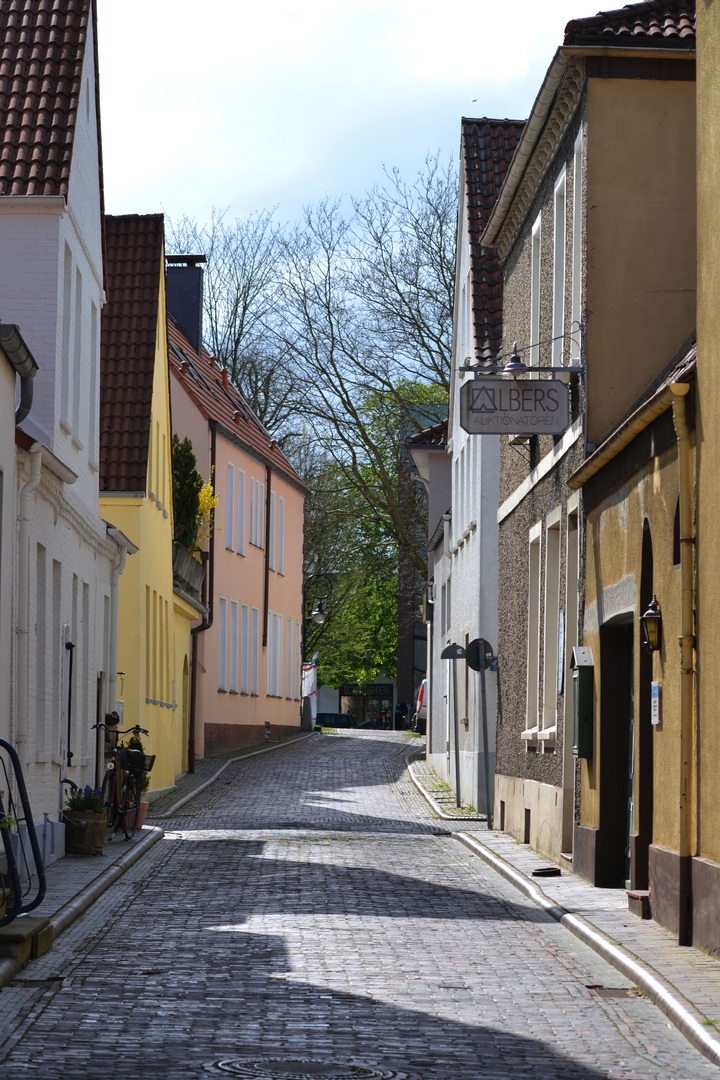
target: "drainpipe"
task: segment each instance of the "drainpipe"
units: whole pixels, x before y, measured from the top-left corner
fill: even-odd
[[[33,381],[38,369],[37,364],[21,335],[17,326],[12,324],[1,324],[0,329],[0,347],[20,378],[21,384],[20,401],[15,413],[15,425],[19,425],[30,414],[33,398]]]
[[[25,768],[29,733],[28,703],[29,699],[29,645],[30,603],[29,590],[30,582],[29,551],[31,527],[31,507],[32,497],[40,481],[41,475],[43,445],[36,441],[30,449],[31,465],[30,477],[21,490],[19,498],[19,546],[18,591],[17,658],[18,679],[17,684],[17,718],[16,747],[21,763]]]
[[[262,644],[264,648],[268,646],[269,599],[269,562],[271,547],[273,540],[270,534],[270,514],[272,471],[269,463],[266,467],[266,494],[265,517],[265,546],[264,569],[264,594],[263,633]]]
[[[214,508],[211,513],[209,548],[206,558],[206,575],[203,585],[203,601],[208,613],[198,626],[191,628],[192,647],[191,652],[191,685],[190,712],[188,722],[188,773],[195,773],[196,716],[197,698],[198,634],[207,630],[213,625],[214,607]],[[210,475],[214,485],[215,480],[217,420],[208,420],[211,437],[210,460]]]
[[[694,681],[693,654],[695,645],[694,628],[694,597],[693,564],[694,542],[692,523],[692,472],[690,439],[687,424],[685,400],[690,384],[680,383],[669,386],[673,396],[673,419],[677,439],[680,485],[679,501],[681,576],[681,635],[679,639],[681,655],[679,836],[680,869],[678,907],[678,945],[691,945],[692,931],[692,857],[696,852],[694,802],[697,792],[695,763],[696,741],[694,727]]]
[[[113,566],[111,580],[110,613],[110,654],[108,659],[109,667],[108,690],[108,703],[111,711],[115,710],[117,698],[117,672],[119,597],[119,579],[124,570],[128,554],[135,554],[138,550],[118,528],[110,527],[107,534],[114,539],[120,550],[117,559]]]

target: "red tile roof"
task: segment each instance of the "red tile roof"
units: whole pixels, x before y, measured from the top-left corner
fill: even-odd
[[[500,263],[493,249],[482,248],[481,237],[496,199],[524,127],[524,121],[462,118],[462,138],[467,206],[467,222],[470,246],[473,314],[476,360],[491,363],[501,346],[502,334],[502,299],[503,275]]]
[[[146,491],[146,484],[161,275],[164,271],[163,252],[163,214],[149,215],[105,216],[108,303],[103,307],[101,323],[100,491]]]
[[[234,440],[253,456],[259,459],[305,492],[307,487],[280,449],[277,442],[262,424],[244,398],[230,382],[225,369],[218,366],[204,347],[201,358],[173,318],[168,313],[168,342],[169,364],[181,385],[205,419],[216,420],[230,439]]]
[[[669,47],[694,46],[695,32],[695,0],[649,0],[649,2],[629,5],[619,9],[599,13],[595,16],[571,21],[566,25],[564,42],[565,46],[590,45],[635,45]]]
[[[78,104],[81,98],[81,75],[90,19],[95,23],[95,10],[90,0],[0,0],[0,114],[2,118],[0,133],[0,195],[67,195]],[[97,53],[94,58],[97,74]]]

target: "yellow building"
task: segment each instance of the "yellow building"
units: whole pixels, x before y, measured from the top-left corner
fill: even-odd
[[[717,403],[720,398],[720,264],[717,247],[720,236],[720,204],[717,197],[720,178],[720,72],[717,61],[720,44],[720,2],[707,0],[697,5],[698,178],[697,439],[696,557],[697,561],[695,630],[698,686],[697,719],[689,749],[690,760],[697,773],[691,788],[691,834],[689,839],[692,930],[693,943],[715,952],[720,951],[720,913],[717,898],[720,887],[720,782],[717,765],[720,736],[717,647],[720,618],[720,529],[718,525],[718,507],[720,500],[720,420]]]
[[[188,726],[190,690],[191,623],[201,618],[204,611],[199,596],[203,567],[173,543],[173,519],[170,404],[167,350],[163,224],[163,215],[106,217],[106,251],[108,302],[102,314],[101,450],[100,505],[102,515],[131,539],[138,550],[124,567],[119,589],[117,679],[114,695],[110,686],[109,700],[117,700],[123,728],[138,723],[151,733],[143,739],[146,751],[157,756],[150,783],[150,799],[173,786],[177,776],[187,769]]]

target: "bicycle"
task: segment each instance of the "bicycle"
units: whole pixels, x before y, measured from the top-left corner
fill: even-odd
[[[102,789],[103,800],[107,809],[107,838],[111,839],[121,827],[126,840],[131,840],[137,829],[142,791],[142,774],[151,769],[155,758],[146,756],[138,750],[126,747],[122,742],[118,745],[119,736],[133,734],[150,734],[147,730],[136,725],[128,729],[109,727],[101,722],[92,725],[92,729],[102,729],[110,736],[111,742]]]

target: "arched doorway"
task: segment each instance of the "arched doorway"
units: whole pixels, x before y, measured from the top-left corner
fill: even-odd
[[[631,838],[631,885],[633,889],[646,890],[649,886],[649,848],[653,838],[653,732],[651,714],[652,653],[641,644],[639,660],[639,679],[637,773],[635,788],[635,796],[637,803],[635,818],[636,832]],[[640,590],[640,615],[647,610],[653,595],[653,551],[650,525],[646,518],[643,527]]]

